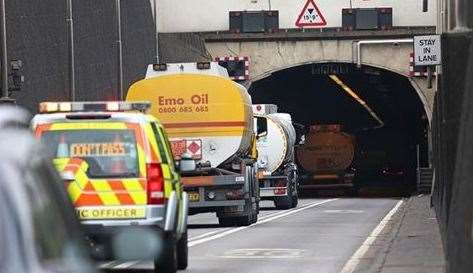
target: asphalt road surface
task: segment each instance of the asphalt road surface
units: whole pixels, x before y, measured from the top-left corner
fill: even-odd
[[[258,222],[248,227],[242,227],[222,228],[218,226],[217,219],[214,214],[203,214],[191,216],[189,225],[189,268],[184,272],[199,273],[207,272],[270,273],[301,273],[305,272],[316,273],[340,273],[350,259],[357,251],[363,243],[378,226],[384,217],[395,207],[399,200],[394,198],[322,198],[318,199],[303,199],[297,208],[283,211],[274,209],[271,202],[263,202]],[[116,262],[108,264],[107,271],[128,272],[153,272],[153,265],[151,261],[132,261],[124,263]]]

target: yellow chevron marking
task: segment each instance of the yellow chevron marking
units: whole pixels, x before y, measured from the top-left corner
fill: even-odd
[[[157,140],[155,135],[150,125],[146,125],[148,126],[145,126],[145,133],[148,137],[148,142],[153,153],[157,155],[158,161],[162,162],[161,157],[157,144]]]
[[[123,181],[123,184],[128,193],[131,197],[137,206],[138,205],[143,205],[147,203],[146,193],[145,189],[142,188],[141,184],[138,179],[128,179]]]
[[[139,164],[139,169],[141,176],[145,177],[146,175],[146,156],[145,152],[141,146],[137,145],[138,150]]]
[[[79,186],[74,182],[70,183],[67,189],[68,194],[73,204],[78,200],[81,195],[81,190]]]
[[[163,173],[163,177],[166,179],[170,179],[171,177],[171,173],[169,165],[165,164],[162,164],[161,166]]]
[[[109,205],[119,205],[121,204],[119,200],[115,194],[112,190],[107,180],[101,179],[95,179],[97,180],[92,180],[91,184],[99,196],[102,201],[104,205],[108,206]]]

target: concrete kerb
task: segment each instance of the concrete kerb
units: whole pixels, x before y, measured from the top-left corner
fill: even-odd
[[[420,210],[419,214],[426,216],[429,212],[421,210],[430,209],[430,200],[429,196],[419,195],[404,200],[404,204],[397,211],[373,243],[365,254],[360,260],[353,273],[389,273],[400,272],[407,273],[444,272],[445,266],[445,262],[438,252],[432,251],[431,245],[440,240],[440,235],[435,226],[430,225],[426,225],[426,220],[431,219],[413,218],[418,216],[415,211]],[[419,227],[430,230],[420,235],[415,232]],[[414,249],[410,248],[413,244],[417,244],[420,240],[422,242]],[[409,254],[413,252],[416,254],[409,256]],[[417,225],[413,227],[413,223]]]
[[[358,264],[352,273],[380,273],[385,262],[390,249],[398,235],[404,218],[406,210],[407,202],[404,202],[393,216],[388,223],[370,246],[370,247],[363,257],[360,259]]]

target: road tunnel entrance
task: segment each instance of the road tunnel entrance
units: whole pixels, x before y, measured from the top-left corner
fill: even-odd
[[[278,105],[279,112],[291,113],[294,122],[299,124],[304,137],[297,149],[297,161],[302,170],[303,183],[305,187],[323,187],[350,186],[354,184],[358,187],[371,186],[391,186],[411,190],[415,189],[417,166],[429,167],[428,119],[421,101],[416,91],[406,77],[386,70],[367,66],[359,68],[352,64],[344,63],[324,63],[303,65],[275,72],[267,77],[252,83],[250,90],[254,103],[268,103]],[[336,157],[324,158],[319,155],[327,151],[327,147],[338,141],[329,134],[322,135],[320,131],[328,128],[342,128],[340,133],[352,140],[341,141],[339,147],[331,147],[330,153],[339,153]],[[353,158],[348,164],[343,156],[347,143],[353,143]],[[319,143],[311,147],[309,142]],[[344,159],[345,164],[336,161]],[[315,155],[307,155],[307,150]],[[322,125],[341,125],[327,127]],[[319,140],[328,136],[328,140]]]

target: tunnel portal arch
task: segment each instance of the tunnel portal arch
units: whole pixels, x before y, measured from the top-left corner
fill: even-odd
[[[414,180],[418,148],[422,167],[430,167],[429,155],[430,109],[425,94],[413,84],[412,80],[402,73],[383,67],[363,64],[359,69],[355,64],[348,62],[306,62],[297,65],[284,67],[278,70],[270,71],[256,78],[249,85],[249,92],[255,104],[265,103],[278,105],[280,112],[291,114],[294,122],[304,126],[307,134],[312,125],[327,124],[341,124],[347,133],[354,135],[361,142],[360,147],[366,150],[405,150],[404,156],[409,163],[410,177]],[[374,116],[378,116],[383,122],[381,130]],[[364,105],[369,105],[369,111]],[[339,80],[334,80],[333,75]]]
[[[362,62],[362,68],[372,69],[390,72],[406,79],[409,81],[419,100],[422,102],[423,108],[430,124],[432,118],[433,108],[432,106],[433,102],[431,98],[432,94],[426,93],[425,83],[424,79],[418,79],[410,77],[403,71],[396,69],[391,66],[386,66],[378,64],[372,63]],[[317,61],[306,61],[290,64],[280,66],[280,67],[271,69],[254,76],[251,79],[246,85],[250,91],[254,85],[254,84],[262,80],[271,76],[272,74],[291,69],[311,65],[329,65],[333,64],[354,65],[353,62],[334,60],[321,60]]]
[[[409,77],[411,57],[413,51],[412,44],[404,43],[366,44],[359,48],[360,55],[358,55],[359,42],[372,40],[346,39],[306,39],[284,40],[273,39],[251,40],[216,40],[206,40],[206,47],[211,57],[238,56],[244,56],[249,57],[249,72],[251,79],[247,86],[259,81],[276,72],[301,66],[324,63],[340,63],[355,64],[359,61],[364,67],[370,67],[388,71],[401,75],[410,81],[423,104],[429,120],[431,119],[436,87],[434,80],[433,88],[429,89],[426,78],[418,77]]]

